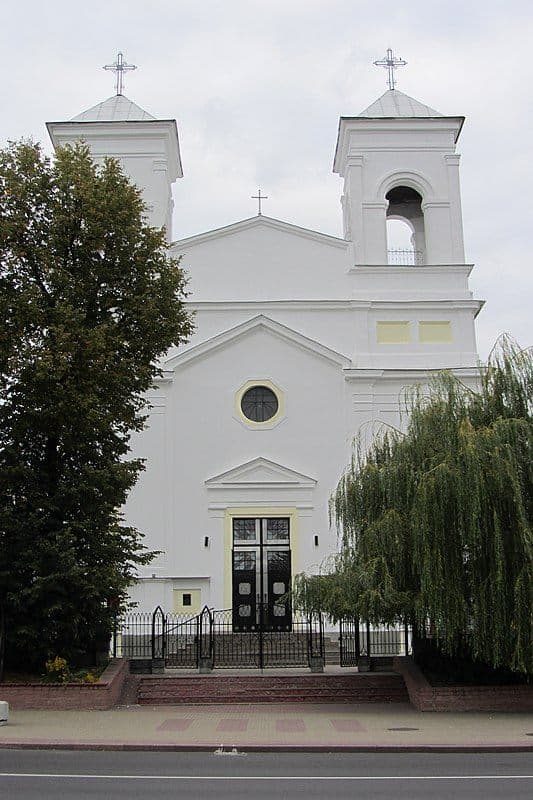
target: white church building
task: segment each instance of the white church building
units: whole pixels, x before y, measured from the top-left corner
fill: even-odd
[[[339,177],[344,237],[339,238],[262,215],[172,242],[172,183],[183,176],[176,120],[158,120],[119,93],[67,122],[47,123],[54,147],[84,138],[97,160],[113,155],[144,193],[152,226],[165,227],[171,251],[191,277],[188,305],[195,314],[196,329],[189,343],[168,353],[162,363],[163,375],[148,396],[150,411],[147,429],[133,440],[133,455],[146,458],[146,466],[124,509],[126,520],[145,534],[145,545],[162,553],[141,572],[130,593],[141,611],[160,605],[168,612],[196,614],[204,606],[232,611],[242,630],[254,625],[260,603],[264,603],[271,627],[284,630],[290,611],[283,598],[295,573],[317,571],[321,562],[337,548],[337,535],[328,520],[328,502],[350,457],[353,437],[368,434],[381,423],[400,426],[401,396],[406,386],[426,382],[431,371],[446,368],[474,383],[478,361],[474,320],[482,305],[469,291],[470,264],[465,264],[457,144],[465,118],[445,115],[395,89],[390,89],[361,113],[340,118],[333,168]],[[387,238],[391,220],[402,220],[411,228],[411,243],[403,252],[392,251]]]

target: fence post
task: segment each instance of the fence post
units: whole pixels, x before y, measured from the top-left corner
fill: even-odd
[[[112,654],[113,658],[117,658],[117,632],[118,628],[117,619],[117,615],[115,614],[114,618],[112,638]]]
[[[409,656],[409,624],[408,619],[409,618],[405,617],[404,622],[404,642],[405,656]]]
[[[211,672],[214,666],[214,651],[213,628],[213,617],[211,612],[207,606],[205,606],[197,619],[198,645],[198,671],[202,674]]]
[[[166,617],[160,605],[154,611],[152,617],[151,646],[151,652],[152,660],[151,669],[152,673],[163,673],[165,665],[166,641],[165,642],[166,626]],[[156,630],[160,627],[160,633]]]
[[[314,614],[310,613],[308,619],[308,665],[312,673],[323,673],[325,664],[324,649],[323,620],[322,614],[319,612]],[[314,632],[314,621],[317,620],[318,634]]]
[[[364,631],[363,635],[366,641],[366,644],[363,649],[367,653],[364,657],[360,652],[358,659],[358,671],[363,672],[370,671],[371,667],[371,647],[370,626],[368,620],[364,625]],[[358,640],[359,640],[360,634],[358,630]],[[358,628],[359,630],[359,620],[358,622]]]

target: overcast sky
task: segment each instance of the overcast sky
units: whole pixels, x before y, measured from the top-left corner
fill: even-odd
[[[533,230],[531,204],[533,181],[533,7],[530,2],[404,0],[398,3],[352,0],[151,0],[74,2],[62,0],[22,0],[3,5],[0,29],[0,143],[27,135],[48,144],[44,121],[65,120],[113,94],[114,75],[101,69],[122,50],[127,61],[140,67],[126,78],[125,94],[156,117],[177,118],[185,176],[175,187],[174,239],[221,226],[256,214],[256,203],[249,198],[260,187],[269,197],[264,206],[265,214],[327,233],[342,235],[340,206],[341,180],[331,172],[339,115],[356,115],[386,90],[385,71],[372,65],[390,47],[409,63],[398,72],[398,88],[445,114],[467,116],[459,144],[467,260],[476,263],[471,282],[475,296],[488,302],[478,318],[478,345],[483,358],[500,332],[509,331],[523,346],[533,344]]]

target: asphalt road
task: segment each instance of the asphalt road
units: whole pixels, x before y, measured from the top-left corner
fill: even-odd
[[[217,755],[213,753],[182,753],[0,750],[0,797],[4,800],[106,800],[110,799],[149,800],[189,799],[198,800],[262,800],[266,799],[287,800],[323,798],[373,800],[405,798],[411,800],[459,800],[466,798],[533,800],[533,753],[470,754],[418,753],[395,754],[331,753],[251,753],[240,755]]]

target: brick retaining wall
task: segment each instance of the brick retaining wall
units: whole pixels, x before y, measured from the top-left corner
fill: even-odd
[[[124,659],[113,659],[95,684],[82,683],[56,684],[28,683],[26,684],[0,683],[0,700],[7,701],[12,709],[93,710],[105,710],[114,707],[120,698],[124,681],[128,674],[128,661]]]
[[[533,712],[533,685],[473,686],[431,686],[411,657],[394,657],[393,668],[403,676],[411,702],[416,709],[422,711],[451,711],[494,712],[498,711],[511,712]]]

